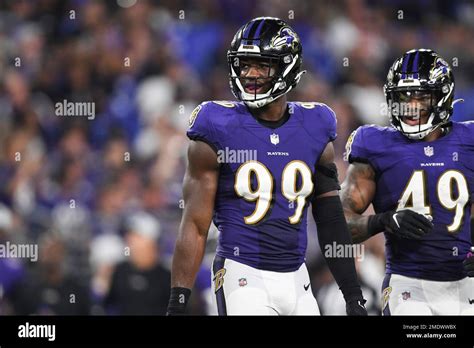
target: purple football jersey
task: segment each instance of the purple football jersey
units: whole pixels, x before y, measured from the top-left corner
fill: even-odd
[[[420,240],[403,239],[386,232],[386,272],[424,279],[442,281],[454,281],[465,277],[462,264],[471,246],[470,225],[471,207],[474,184],[474,123],[453,123],[451,131],[437,140],[429,142],[410,140],[392,127],[366,126],[358,128],[351,136],[346,147],[350,162],[369,162],[376,174],[376,191],[373,203],[375,211],[379,213],[391,210],[411,209],[433,218],[434,229]]]
[[[190,127],[187,134],[190,139],[207,142],[217,153],[220,166],[218,188],[215,200],[214,222],[220,232],[217,255],[237,261],[258,269],[285,272],[297,270],[304,261],[307,242],[307,209],[317,183],[313,179],[315,166],[327,144],[336,138],[336,120],[334,112],[324,104],[316,103],[288,103],[287,121],[276,127],[260,122],[252,116],[245,104],[236,102],[205,102],[197,107],[193,112],[190,119]]]

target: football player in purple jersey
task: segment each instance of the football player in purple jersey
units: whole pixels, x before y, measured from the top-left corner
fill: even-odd
[[[346,178],[342,186],[341,197],[352,238],[356,242],[361,242],[380,232],[385,232],[386,244],[386,272],[382,292],[384,315],[412,315],[474,314],[473,258],[469,257],[472,244],[471,235],[471,206],[474,189],[474,122],[450,122],[454,104],[454,76],[448,63],[434,51],[427,49],[416,49],[408,52],[394,62],[389,71],[384,88],[392,127],[383,127],[368,125],[360,127],[350,136],[346,146],[346,156],[350,163]],[[374,207],[376,215],[362,215],[371,203]]]
[[[311,203],[317,226],[320,245],[351,245],[351,240],[338,193],[339,187],[332,143],[336,136],[336,119],[332,109],[321,103],[288,102],[286,94],[297,85],[302,74],[302,47],[298,36],[288,24],[278,18],[260,17],[249,21],[236,32],[228,54],[231,90],[239,101],[214,101],[201,103],[191,114],[188,136],[191,140],[188,151],[188,164],[183,187],[185,206],[172,264],[172,286],[168,314],[183,314],[204,253],[208,231],[212,220],[219,230],[219,240],[212,271],[216,306],[220,315],[276,315],[319,314],[319,309],[311,289],[309,276],[305,264],[307,237],[307,209]],[[346,307],[348,315],[367,315],[355,269],[353,255],[344,255],[337,258],[327,258],[327,262],[346,300]]]

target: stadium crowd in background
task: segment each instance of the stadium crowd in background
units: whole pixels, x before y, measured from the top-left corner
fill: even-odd
[[[183,205],[181,189],[187,144],[186,131],[189,114],[203,100],[234,100],[229,88],[226,54],[233,33],[249,19],[262,15],[279,17],[289,22],[299,34],[303,45],[304,68],[308,71],[288,99],[326,103],[336,112],[338,119],[338,138],[335,145],[341,183],[347,166],[343,159],[345,142],[351,131],[361,124],[372,123],[387,125],[382,88],[390,63],[408,49],[421,47],[432,48],[444,56],[453,67],[457,85],[456,97],[466,99],[455,108],[453,120],[466,120],[474,116],[469,110],[474,109],[474,45],[468,45],[474,35],[474,4],[463,1],[272,1],[233,0],[169,1],[5,0],[0,6],[0,242],[31,243],[40,245],[38,262],[0,257],[0,314],[164,314],[168,300],[170,263]],[[308,260],[313,286],[323,314],[345,314],[344,302],[324,263],[317,245],[315,226],[311,226]],[[380,313],[380,292],[384,270],[383,235],[366,242],[364,258],[357,265],[370,315]],[[213,230],[208,244],[209,252],[198,278],[191,308],[193,314],[209,314],[210,270],[217,232]],[[93,103],[95,115],[59,116],[57,102]]]

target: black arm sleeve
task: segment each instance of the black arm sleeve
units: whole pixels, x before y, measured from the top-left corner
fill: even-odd
[[[344,215],[342,205],[339,196],[330,196],[317,199],[313,201],[312,208],[313,215],[317,225],[318,233],[318,238],[321,250],[330,270],[334,277],[347,302],[353,299],[362,298],[362,294],[358,280],[353,257],[328,257],[326,251],[327,248],[334,248],[334,242],[336,246],[343,246],[352,244],[350,235]]]
[[[338,175],[337,168],[334,162],[329,164],[323,164],[325,165],[320,164],[316,165],[314,177],[313,181],[315,184],[314,196],[317,197],[317,196],[331,191],[340,190],[341,188],[338,181]]]

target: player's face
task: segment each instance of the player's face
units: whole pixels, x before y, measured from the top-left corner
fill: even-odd
[[[244,88],[246,93],[259,94],[266,93],[271,87],[271,81],[276,72],[277,64],[272,62],[268,59],[242,58],[240,62],[240,80]]]
[[[408,91],[406,92],[400,92],[399,97],[399,101],[404,111],[401,118],[404,123],[411,126],[418,125],[422,125],[427,123],[430,115],[430,111],[432,103],[432,95],[430,92],[422,91]]]

